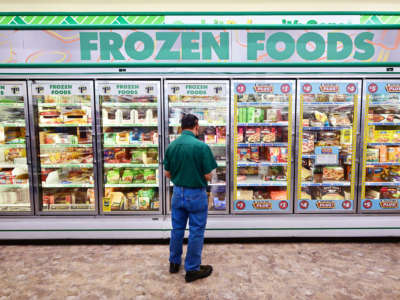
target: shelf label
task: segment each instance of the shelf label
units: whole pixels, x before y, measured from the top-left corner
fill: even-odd
[[[315,165],[337,165],[339,161],[338,156],[339,158],[339,147],[334,146],[324,147],[318,146],[316,147],[315,148],[315,155],[316,153],[315,160]]]
[[[92,92],[92,83],[83,81],[75,82],[59,81],[55,81],[50,83],[49,82],[39,83],[32,84],[32,95],[36,96],[47,95],[90,95]]]
[[[227,83],[215,83],[203,81],[197,81],[195,82],[168,82],[168,86],[167,91],[168,95],[177,96],[215,96],[226,97],[227,93]]]
[[[16,84],[0,84],[0,96],[22,96],[22,93],[23,89],[22,85]]]

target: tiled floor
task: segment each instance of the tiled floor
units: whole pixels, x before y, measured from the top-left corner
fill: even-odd
[[[211,277],[188,284],[184,282],[184,271],[173,275],[168,274],[168,245],[92,245],[50,246],[0,246],[0,299],[191,299],[246,299],[400,299],[400,243],[274,243],[246,244],[206,244],[203,253],[203,263],[214,265],[214,271]]]

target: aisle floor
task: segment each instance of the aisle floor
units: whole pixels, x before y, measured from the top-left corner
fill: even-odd
[[[400,243],[272,243],[214,244],[206,243],[203,254],[203,263],[214,265],[214,271],[211,277],[191,283],[185,283],[183,269],[179,274],[169,275],[168,270],[168,245],[136,245],[96,245],[0,246],[0,299],[158,299],[217,299],[371,299],[400,299]]]

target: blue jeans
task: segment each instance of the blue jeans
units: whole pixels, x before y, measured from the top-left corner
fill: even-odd
[[[189,234],[187,251],[185,261],[185,270],[188,271],[199,270],[201,262],[201,257],[204,239],[204,233],[207,221],[208,209],[207,193],[205,188],[189,188],[174,186],[172,201],[172,227],[170,243],[170,257],[169,262],[177,264],[181,264],[181,261],[183,242],[187,221],[189,218]]]

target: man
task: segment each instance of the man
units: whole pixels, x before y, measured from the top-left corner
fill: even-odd
[[[212,272],[212,267],[208,265],[201,265],[201,257],[204,239],[204,233],[206,225],[208,212],[208,202],[206,190],[207,182],[211,180],[211,172],[218,166],[209,146],[197,139],[199,127],[197,117],[191,114],[187,114],[182,117],[181,124],[182,132],[181,136],[170,144],[167,149],[164,162],[165,172],[166,176],[171,179],[174,184],[172,200],[172,227],[170,245],[170,273],[177,273],[180,267],[184,234],[187,222],[189,218],[189,234],[187,252],[185,260],[186,282],[190,282],[202,278],[209,276]]]

